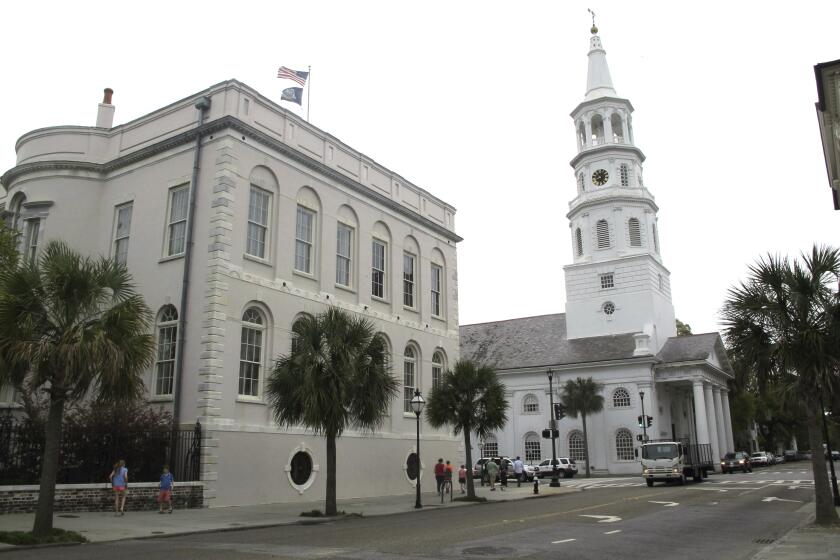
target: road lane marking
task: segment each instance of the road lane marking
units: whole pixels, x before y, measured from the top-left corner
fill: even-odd
[[[660,501],[649,501],[649,503],[656,504],[660,504],[664,506],[665,507],[674,507],[680,504],[676,502]]]
[[[599,519],[598,523],[610,523],[617,522],[622,520],[620,517],[611,515],[579,515],[582,517],[587,517],[592,518]]]
[[[556,541],[552,541],[552,544],[558,544],[570,542],[577,540],[573,538],[568,538],[570,539],[565,539]]]
[[[802,503],[802,501],[798,500],[784,499],[776,497],[767,497],[763,499],[760,501],[765,502],[770,502],[774,501],[789,502]]]
[[[610,531],[604,533],[605,535],[609,535],[619,533],[623,531],[619,529]]]

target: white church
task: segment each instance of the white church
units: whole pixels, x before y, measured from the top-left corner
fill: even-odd
[[[460,326],[460,356],[495,368],[506,387],[510,406],[506,428],[477,442],[474,456],[500,455],[521,456],[531,464],[551,457],[551,441],[540,436],[548,426],[550,402],[548,370],[552,370],[555,396],[568,379],[591,377],[603,386],[604,410],[587,418],[591,468],[595,473],[635,474],[640,468],[633,449],[643,431],[636,418],[642,414],[654,417],[646,435],[651,439],[683,439],[710,444],[715,459],[734,448],[727,385],[733,374],[718,332],[677,338],[668,270],[663,263],[657,229],[657,203],[643,181],[644,153],[634,144],[631,101],[618,96],[613,86],[602,43],[593,24],[588,57],[587,85],[584,100],[571,112],[578,150],[571,160],[577,191],[567,214],[574,260],[564,267],[567,302],[564,313]],[[584,440],[580,418],[567,417],[558,422],[557,456],[573,458],[584,471]]]

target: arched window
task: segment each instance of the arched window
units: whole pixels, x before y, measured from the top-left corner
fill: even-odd
[[[597,245],[598,249],[605,249],[610,247],[610,234],[608,222],[604,219],[602,219],[597,221],[596,225],[596,229]]]
[[[618,460],[623,461],[627,460],[630,461],[634,460],[633,442],[632,433],[623,427],[616,432],[616,456]]]
[[[613,393],[613,406],[617,408],[621,408],[630,407],[631,403],[629,392],[624,388],[617,388]]]
[[[583,256],[583,242],[582,233],[580,228],[576,228],[575,235],[575,245],[576,253],[578,257]]]
[[[499,456],[499,451],[498,444],[495,434],[488,434],[485,438],[484,442],[483,455],[486,457],[495,457]]]
[[[629,219],[628,224],[630,247],[642,247],[641,232],[640,223],[638,219],[634,217]]]
[[[258,397],[260,393],[260,377],[262,368],[265,321],[261,312],[255,306],[246,310],[242,318],[239,379],[238,395],[249,397]]]
[[[523,402],[523,413],[539,413],[539,402],[537,397],[533,394],[529,394],[524,397]]]
[[[525,437],[524,445],[525,451],[525,460],[529,462],[537,462],[541,461],[542,454],[541,453],[541,443],[539,435],[533,432],[529,432]]]
[[[417,355],[415,349],[411,346],[406,346],[404,352],[404,412],[408,413],[412,412],[410,402],[413,397],[416,387],[416,377]]]
[[[586,139],[585,126],[583,122],[580,122],[578,128],[578,136],[579,150],[585,149],[586,145]]]
[[[172,396],[175,371],[175,363],[177,339],[178,317],[177,311],[173,305],[167,304],[159,311],[157,325],[157,352],[155,368],[154,396]]]
[[[591,123],[592,139],[592,145],[595,146],[604,144],[605,140],[604,124],[603,119],[598,113],[592,117]]]
[[[582,432],[578,430],[572,430],[568,436],[569,458],[575,461],[585,461],[585,446]]]
[[[624,143],[623,133],[623,129],[621,116],[617,113],[613,113],[610,120],[611,124],[613,138],[611,139],[615,143]]]
[[[433,388],[438,386],[443,376],[443,372],[445,368],[445,362],[443,354],[441,351],[437,351],[433,354],[432,363],[432,384]]]
[[[630,186],[629,171],[629,166],[626,164],[622,164],[619,166],[620,184],[621,186],[626,187]]]
[[[653,240],[655,252],[658,254],[659,252],[659,248],[658,235],[657,228],[656,224],[653,224]]]

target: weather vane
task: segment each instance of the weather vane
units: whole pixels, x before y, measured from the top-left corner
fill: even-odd
[[[587,7],[587,11],[592,15],[592,25],[591,32],[593,35],[597,33],[599,31],[598,30],[595,24],[595,12],[588,8]]]

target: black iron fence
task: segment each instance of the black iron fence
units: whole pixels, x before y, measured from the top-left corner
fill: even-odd
[[[115,429],[108,432],[85,431],[77,427],[66,427],[62,433],[57,483],[69,484],[106,482],[115,462],[123,458],[129,470],[129,480],[135,482],[154,482],[159,480],[163,465],[168,464],[176,481],[198,481],[200,476],[201,425],[197,422],[193,428],[137,431]],[[39,484],[44,441],[43,427],[0,415],[0,485]]]

